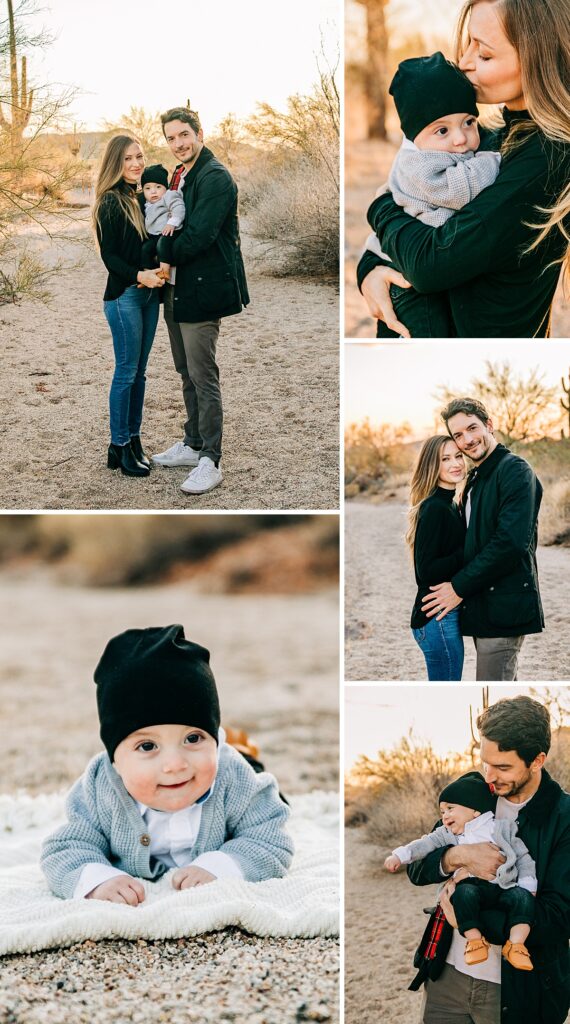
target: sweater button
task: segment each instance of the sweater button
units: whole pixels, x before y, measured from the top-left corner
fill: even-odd
[[[141,835],[140,840],[141,845],[147,847],[151,844],[151,839],[150,835],[146,834]]]
[[[494,586],[490,586],[492,587],[489,587],[489,591],[494,591],[495,587],[494,589]]]

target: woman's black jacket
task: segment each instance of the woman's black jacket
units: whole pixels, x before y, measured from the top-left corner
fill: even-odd
[[[390,192],[375,199],[368,210],[368,221],[379,238],[382,249],[419,293],[448,292],[457,337],[543,337],[549,335],[550,310],[560,270],[559,261],[568,245],[560,230],[554,229],[533,253],[522,254],[536,236],[536,230],[528,225],[539,223],[541,218],[537,206],[552,207],[570,180],[570,145],[550,141],[538,128],[503,158],[497,180],[440,227],[434,228],[407,214],[394,202]],[[481,149],[499,149],[513,125],[530,117],[526,111],[512,112],[504,108],[505,128],[484,134]],[[387,263],[374,254],[366,251],[359,264],[357,274],[359,286],[373,267]]]
[[[501,1024],[564,1024],[570,1007],[570,797],[543,769],[540,787],[528,804],[521,809],[518,819],[518,833],[535,861],[538,883],[535,920],[527,943],[534,966],[533,972],[519,971],[503,959],[501,970]],[[411,881],[417,885],[442,883],[440,864],[444,850],[429,855],[423,861],[410,865],[407,870]],[[491,940],[500,941],[506,927],[496,911],[490,911],[481,919]]]
[[[461,508],[466,509],[468,493],[470,497],[471,511],[465,539],[464,566],[450,579],[454,590],[463,600],[461,627],[463,634],[480,637],[518,636],[539,632],[545,627],[539,591],[536,557],[538,515],[542,494],[542,486],[528,462],[499,444],[489,456],[469,474]]]
[[[238,216],[238,190],[232,176],[207,147],[203,147],[195,164],[185,176],[182,193],[186,208],[186,215],[182,229],[173,237],[172,261],[176,269],[173,312],[175,322],[201,322],[239,313],[249,302],[249,298],[240,244]]]
[[[134,193],[137,188],[122,181],[103,196],[99,210],[99,221],[97,232],[101,258],[108,272],[104,301],[116,300],[129,286],[137,283],[137,273],[143,269],[142,248],[144,240],[125,216],[117,200],[115,192]]]
[[[454,501],[455,490],[437,487],[436,491],[422,502],[419,510],[414,543],[414,566],[416,581],[418,588],[411,618],[411,628],[420,628],[429,620],[421,608],[422,598],[428,594],[430,586],[450,580],[451,576],[459,570],[463,564],[463,552],[465,533],[465,526],[457,506]]]

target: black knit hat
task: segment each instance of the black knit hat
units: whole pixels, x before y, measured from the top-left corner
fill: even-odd
[[[478,116],[474,87],[458,67],[447,60],[441,52],[437,52],[430,56],[409,59],[401,62],[390,86],[390,93],[394,98],[402,129],[406,138],[412,141],[428,125],[439,118],[452,114],[463,113]]]
[[[141,177],[141,188],[148,183],[154,183],[163,185],[164,187],[168,188],[168,171],[162,164],[146,166]]]
[[[182,625],[128,630],[109,640],[94,674],[100,723],[100,735],[111,760],[119,743],[134,731],[154,725],[183,724],[203,729],[217,741],[220,722],[220,710],[215,680],[209,665],[209,651],[185,638]]]
[[[454,803],[483,813],[495,810],[496,798],[491,792],[489,786],[479,772],[472,771],[467,773],[444,788],[439,797],[439,802]]]

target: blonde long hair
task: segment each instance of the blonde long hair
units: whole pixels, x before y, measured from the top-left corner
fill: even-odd
[[[95,198],[92,214],[93,227],[96,235],[100,225],[100,216],[101,204],[108,193],[113,192],[121,210],[128,222],[135,228],[142,240],[147,237],[144,219],[140,205],[131,189],[123,191],[115,188],[123,178],[123,169],[126,150],[134,143],[140,145],[137,139],[125,134],[116,136],[109,140],[103,155],[95,186]]]
[[[446,443],[452,441],[449,434],[432,436],[425,441],[420,451],[410,484],[410,506],[407,513],[408,527],[405,538],[413,557],[418,518],[421,504],[437,490],[440,475],[442,450]]]
[[[534,122],[547,138],[555,142],[570,144],[570,6],[567,0],[490,0],[496,5],[507,38],[516,51],[520,62],[522,89],[526,105],[533,121],[520,121],[511,133],[502,152],[508,152],[525,139],[534,128]],[[551,208],[537,207],[537,211],[545,216],[540,224],[530,224],[538,233],[526,251],[531,252],[557,227],[569,244],[564,255],[558,262],[563,264],[566,275],[570,274],[570,231],[563,225],[570,212],[570,184],[567,184]],[[456,40],[456,55],[458,61],[465,50],[466,29],[471,9],[483,0],[466,0],[460,14]]]

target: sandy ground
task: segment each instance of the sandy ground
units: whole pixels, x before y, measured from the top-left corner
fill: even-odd
[[[82,771],[88,758],[99,750],[92,671],[108,637],[126,627],[182,621],[187,635],[210,647],[225,723],[242,725],[257,739],[266,765],[278,778],[284,794],[338,787],[338,604],[335,590],[308,596],[209,596],[187,583],[127,590],[81,589],[54,585],[49,573],[0,572],[0,599],[4,610],[0,681],[0,712],[4,742],[0,790],[36,793],[67,787]],[[337,943],[333,940],[260,940],[233,930],[172,943],[138,944],[111,942],[4,959],[0,969],[0,1020],[17,1024],[33,1024],[50,1019],[60,1024],[167,1021],[171,1024],[216,1021],[280,1024],[308,1020],[336,1021]],[[185,1014],[174,1000],[184,991],[193,993]]]
[[[345,337],[350,338],[375,338],[376,322],[369,316],[367,307],[356,285],[356,269],[369,229],[366,218],[366,212],[379,186],[387,180],[389,169],[397,149],[395,144],[372,141],[352,142],[347,148],[345,185]],[[554,300],[552,334],[555,338],[567,337],[570,333],[570,302],[565,299],[560,285]]]
[[[405,528],[405,506],[391,501],[376,505],[348,502],[346,506],[345,575],[345,622],[346,628],[345,673],[348,680],[426,680],[424,658],[412,637],[409,621],[416,591],[414,578],[403,539]],[[570,550],[553,546],[538,548],[539,577],[546,624],[546,630],[525,640],[519,660],[519,681],[536,681],[567,680],[570,676],[570,632],[567,601],[567,581],[570,575]],[[466,637],[463,681],[475,680],[475,654],[472,640]]]
[[[223,320],[218,350],[225,410],[223,484],[206,495],[190,497],[178,489],[189,470],[156,470],[143,480],[127,478],[106,469],[108,437],[108,394],[113,368],[111,337],[102,309],[106,272],[87,235],[86,210],[79,210],[77,225],[66,227],[59,251],[42,236],[29,232],[25,236],[30,247],[52,262],[58,253],[70,263],[82,256],[84,266],[64,272],[53,283],[49,308],[36,301],[0,307],[0,401],[5,412],[2,443],[4,472],[0,486],[0,507],[35,509],[138,509],[338,508],[338,295],[334,287],[298,279],[264,277],[258,244],[244,234],[244,253],[252,303],[241,315]],[[184,418],[180,380],[173,367],[167,332],[161,315],[148,367],[143,438],[149,453],[162,451],[181,437]]]
[[[390,850],[379,848],[367,839],[365,828],[345,830],[345,862],[347,866],[345,882],[345,1024],[416,1024],[419,1020],[422,992],[408,992],[408,986],[416,973],[413,964],[413,955],[427,920],[421,909],[433,905],[437,886],[414,887],[404,873],[390,875],[382,869],[383,860]]]

